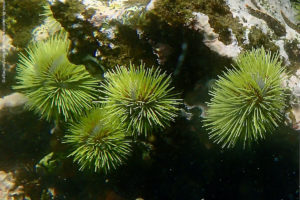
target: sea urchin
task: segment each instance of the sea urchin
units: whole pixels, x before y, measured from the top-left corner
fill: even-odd
[[[114,120],[107,118],[107,114],[104,108],[96,108],[91,111],[87,115],[80,118],[79,123],[75,123],[73,122],[69,132],[71,132],[65,136],[64,142],[69,144],[73,149],[73,150],[70,156],[74,156],[74,162],[78,163],[80,167],[80,170],[91,169],[97,172],[103,171],[101,172],[107,173],[121,165],[130,154],[131,150],[130,140],[125,139],[125,131],[117,120]]]
[[[269,53],[265,52],[264,48],[247,52],[239,56],[236,62],[237,68],[228,71],[221,77],[217,80],[216,84],[211,93],[212,97],[211,101],[208,105],[207,115],[205,121],[205,125],[210,131],[209,136],[216,142],[222,144],[222,147],[233,147],[238,141],[242,141],[245,148],[245,145],[265,137],[265,135],[275,129],[282,118],[282,111],[285,106],[285,98],[284,89],[281,85],[284,70],[281,66],[278,55],[273,56]]]
[[[147,136],[152,129],[159,127],[164,127],[176,117],[177,107],[179,101],[172,92],[173,88],[170,87],[171,77],[162,72],[158,69],[150,68],[146,69],[142,63],[138,68],[131,64],[129,68],[122,66],[108,72],[105,77],[106,79],[102,85],[104,96],[102,102],[109,111],[109,115],[113,117],[120,118],[121,121],[133,135],[140,135]]]
[[[21,90],[21,92],[25,94],[28,99],[28,107],[48,120],[52,118],[56,119],[63,114],[65,121],[72,119],[80,114],[82,110],[91,108],[91,101],[95,98],[97,82],[86,70],[84,66],[80,65],[75,65],[69,62],[67,55],[69,46],[69,42],[65,34],[59,34],[53,36],[48,39],[34,43],[27,50],[27,56],[22,53],[17,69],[17,77],[16,75],[17,85],[13,88]]]

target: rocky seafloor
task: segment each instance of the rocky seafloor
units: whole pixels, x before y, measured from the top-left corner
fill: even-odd
[[[300,72],[300,41],[299,14],[293,7],[299,1],[280,0],[117,0],[1,0],[2,20],[6,24],[2,28],[0,45],[2,69],[0,92],[1,96],[0,103],[0,199],[103,199],[107,200],[130,199],[195,199],[199,200],[224,199],[256,200],[261,199],[284,199],[292,200],[299,199],[299,174]],[[22,92],[13,90],[12,86],[16,84],[16,69],[20,53],[24,53],[27,46],[31,43],[42,40],[61,30],[67,32],[71,43],[68,58],[72,63],[84,65],[91,75],[101,80],[105,71],[113,68],[117,65],[139,64],[143,62],[148,66],[158,66],[172,76],[173,83],[183,102],[179,114],[174,123],[162,132],[156,133],[146,141],[135,143],[133,154],[125,164],[109,175],[78,170],[78,166],[66,154],[68,146],[61,143],[61,136],[68,125],[57,128],[54,122],[44,120],[24,107],[27,101]],[[262,47],[273,53],[278,52],[289,75],[285,82],[290,94],[285,122],[272,134],[248,148],[238,147],[230,149],[223,149],[208,138],[208,132],[203,126],[203,119],[210,97],[208,92],[219,75],[233,64],[235,59],[241,52]]]

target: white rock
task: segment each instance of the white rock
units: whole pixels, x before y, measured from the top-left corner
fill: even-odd
[[[295,16],[294,10],[293,10],[291,5],[290,0],[225,0],[230,9],[234,17],[238,17],[240,22],[243,26],[247,28],[247,31],[254,26],[261,30],[264,34],[271,33],[275,34],[272,29],[270,29],[265,21],[254,16],[250,14],[246,6],[247,5],[254,9],[259,10],[271,16],[277,20],[285,26],[286,31],[286,35],[281,37],[277,40],[274,39],[273,42],[280,48],[279,52],[281,56],[285,58],[287,63],[285,64],[290,64],[288,55],[285,51],[283,41],[286,40],[298,40],[300,44],[300,34],[295,30],[289,27],[284,20],[281,14],[281,10],[285,14],[288,19],[296,24],[294,16]],[[255,1],[259,8],[257,8],[255,4],[251,3]]]
[[[136,11],[139,11],[147,5],[142,6],[140,5],[127,6],[126,1],[128,0],[113,0],[108,2],[108,3],[97,0],[81,0],[81,2],[85,7],[86,11],[88,9],[93,9],[95,10],[95,14],[93,15],[91,19],[87,19],[96,27],[99,27],[101,24],[114,19],[119,20],[120,20]]]
[[[23,187],[21,186],[16,187],[15,181],[16,181],[14,177],[12,172],[8,172],[0,171],[0,199],[3,200],[18,200],[25,199],[24,190],[23,192]]]
[[[289,76],[291,77],[285,76],[284,78],[286,83],[284,86],[288,88],[290,90],[291,94],[290,98],[290,102],[289,102],[292,108],[291,111],[286,114],[286,118],[293,127],[294,129],[299,130],[300,130],[300,69],[299,69],[294,73],[296,74]]]
[[[282,40],[275,40],[275,44],[279,47],[279,53],[284,59],[285,57],[286,63],[284,64],[289,65],[290,65],[289,57],[286,52],[284,48],[284,41]]]
[[[202,13],[198,12],[192,12],[195,17],[195,19],[196,23],[194,23],[192,28],[202,33],[204,36],[203,43],[213,51],[217,53],[222,56],[225,56],[230,58],[234,58],[238,56],[241,50],[241,47],[239,47],[235,36],[231,30],[231,38],[233,42],[231,44],[227,45],[226,45],[222,42],[218,40],[218,34],[215,33],[213,27],[212,29],[209,23],[209,17],[206,15]]]
[[[12,40],[8,35],[4,34],[2,30],[0,30],[0,53],[1,55],[6,54],[4,55],[10,54],[8,53],[12,51],[15,50],[15,48],[12,44]]]
[[[154,9],[155,5],[155,3],[158,1],[156,0],[151,0],[146,7],[147,12],[148,11]]]
[[[13,93],[0,99],[0,111],[4,109],[5,108],[12,108],[22,106],[27,102],[27,98],[22,94],[17,92],[15,93]]]

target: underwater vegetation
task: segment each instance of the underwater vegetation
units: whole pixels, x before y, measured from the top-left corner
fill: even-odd
[[[161,69],[147,68],[142,64],[137,67],[131,64],[129,68],[122,66],[118,67],[114,70],[109,71],[105,76],[105,80],[102,86],[104,97],[102,97],[102,102],[108,110],[108,114],[113,118],[120,118],[120,121],[126,126],[128,131],[132,133],[132,135],[140,135],[147,136],[151,131],[157,127],[163,128],[168,125],[171,120],[172,122],[177,115],[178,108],[176,107],[180,104],[180,100],[176,98],[173,92],[174,87],[170,87],[171,81],[171,76],[167,76],[166,73],[161,73]]]
[[[17,77],[16,75],[17,84],[14,88],[22,91],[28,99],[27,107],[31,110],[33,110],[47,120],[63,117],[65,121],[67,121],[81,114],[82,110],[91,108],[91,102],[95,97],[97,84],[97,80],[91,77],[84,66],[75,65],[69,62],[67,55],[69,46],[69,42],[65,34],[60,34],[52,36],[48,39],[34,43],[27,49],[27,55],[21,54],[19,63],[17,69]]]
[[[43,5],[48,1],[42,0],[25,0],[21,1],[17,0],[10,0],[5,2],[6,16],[5,20],[6,30],[7,34],[13,38],[13,45],[17,47],[24,48],[27,46],[32,37],[31,32],[42,20],[40,16],[43,10]],[[0,9],[2,10],[3,3],[0,3]],[[1,21],[3,18],[1,14]]]
[[[212,98],[208,106],[207,116],[205,120],[205,125],[210,132],[209,136],[214,142],[219,143],[224,147],[234,147],[239,140],[243,143],[244,147],[252,142],[263,138],[277,127],[283,117],[281,113],[285,106],[285,99],[284,88],[281,86],[284,70],[281,65],[278,55],[272,55],[264,50],[264,48],[260,48],[252,51],[241,54],[236,61],[236,67],[225,72],[217,81],[215,86],[211,92]]]
[[[294,8],[296,12],[296,16],[298,23],[298,27],[300,27],[300,1],[298,0],[293,0],[295,1],[291,1]]]
[[[131,147],[130,140],[125,138],[125,131],[126,131],[118,120],[107,119],[107,111],[103,108],[95,108],[86,115],[87,116],[82,116],[79,121],[79,123],[74,123],[72,124],[68,134],[65,137],[64,142],[69,144],[73,150],[69,156],[74,156],[74,162],[78,163],[80,167],[80,170],[91,169],[97,172],[101,171],[105,173],[105,174],[121,165],[130,154],[131,152]]]

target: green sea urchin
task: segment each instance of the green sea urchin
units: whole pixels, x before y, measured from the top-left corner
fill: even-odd
[[[63,114],[65,121],[71,119],[80,114],[82,110],[91,108],[91,102],[95,97],[97,82],[86,70],[84,66],[75,65],[69,62],[67,55],[69,46],[69,42],[66,35],[62,34],[53,36],[48,39],[34,43],[27,50],[27,55],[21,54],[20,60],[17,69],[17,77],[16,75],[17,84],[14,88],[22,91],[28,99],[28,107],[48,120],[52,118],[57,118]]]
[[[278,55],[273,56],[269,53],[265,52],[264,48],[247,52],[239,56],[236,62],[237,68],[228,71],[221,77],[217,80],[216,84],[211,93],[212,97],[211,101],[208,105],[207,115],[205,121],[205,125],[210,131],[209,136],[216,142],[222,144],[222,147],[233,147],[238,141],[242,141],[244,146],[265,137],[267,133],[272,131],[278,124],[282,118],[281,113],[285,106],[285,98],[284,89],[281,85],[284,70],[281,66]]]
[[[171,77],[166,75],[165,73],[161,73],[161,70],[152,68],[146,70],[143,64],[136,68],[131,63],[129,68],[122,66],[110,71],[106,75],[106,80],[102,85],[104,96],[102,101],[105,105],[112,117],[120,118],[122,123],[124,123],[128,130],[134,135],[142,135],[147,136],[153,128],[160,127],[164,127],[176,117],[177,107],[179,101],[172,92],[173,88],[170,87],[171,81]]]
[[[93,110],[86,116],[81,117],[80,123],[73,123],[70,129],[70,133],[65,136],[65,142],[71,145],[74,151],[69,155],[74,157],[74,162],[78,163],[80,167],[80,170],[88,169],[92,169],[96,172],[102,171],[106,174],[111,170],[115,169],[123,163],[125,159],[129,156],[131,152],[131,148],[130,141],[125,138],[125,129],[123,129],[118,121],[109,119],[108,120],[106,110],[102,108],[97,108]]]

